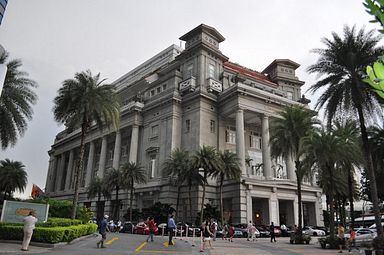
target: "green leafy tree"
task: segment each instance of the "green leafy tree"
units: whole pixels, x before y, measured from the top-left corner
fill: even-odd
[[[96,177],[92,179],[88,187],[87,186],[87,191],[88,199],[92,199],[96,197],[97,195],[97,201],[100,202],[101,200],[101,196],[103,195],[104,197],[109,199],[111,196],[110,188],[108,187],[104,181],[100,177],[96,176]]]
[[[0,160],[0,192],[4,192],[4,201],[11,196],[14,191],[24,192],[27,184],[27,174],[25,170],[25,167],[22,162],[18,161],[13,161],[9,159]]]
[[[0,55],[0,64],[4,64],[6,63],[7,69],[3,87],[0,93],[0,141],[1,147],[4,151],[9,146],[14,146],[18,140],[18,135],[22,136],[25,132],[27,128],[27,121],[32,119],[33,111],[31,106],[37,102],[37,96],[33,90],[37,86],[36,82],[28,78],[28,74],[26,72],[19,70],[22,65],[21,60],[12,60],[7,63],[8,53],[5,52]]]
[[[125,189],[129,188],[129,184],[128,183],[126,179],[125,181],[123,174],[124,174],[121,168],[119,169],[111,168],[107,170],[107,171],[104,178],[105,186],[110,188],[110,192],[111,191],[115,190],[115,195],[114,214],[113,212],[114,219],[119,219],[120,202],[119,199],[119,192],[121,189]]]
[[[164,166],[163,167],[165,171],[166,174],[170,176],[173,184],[176,185],[177,189],[176,216],[179,212],[179,202],[180,198],[181,188],[185,181],[186,177],[184,173],[189,166],[190,164],[189,152],[183,149],[177,148],[172,151],[172,152],[169,158],[164,162]]]
[[[58,90],[58,94],[55,98],[53,111],[55,120],[66,125],[69,132],[77,128],[81,128],[80,151],[79,159],[76,164],[74,173],[75,190],[73,200],[72,218],[74,219],[76,215],[76,208],[78,203],[80,180],[83,171],[83,167],[85,146],[85,139],[89,132],[93,122],[95,122],[100,130],[106,125],[113,123],[117,126],[118,124],[120,107],[116,96],[114,86],[105,84],[101,84],[106,80],[100,78],[100,74],[92,75],[91,71],[88,70],[84,72],[76,73],[73,79],[68,79],[63,82],[62,87]]]
[[[192,200],[192,187],[195,186],[199,187],[204,185],[205,181],[203,177],[199,172],[198,168],[194,168],[193,164],[189,164],[187,168],[185,168],[182,174],[184,175],[186,186],[187,184],[188,190],[189,212],[189,218],[191,223],[193,219]]]
[[[200,225],[202,225],[204,218],[204,210],[203,212],[206,192],[207,178],[213,174],[215,172],[222,167],[221,162],[218,156],[217,152],[215,148],[211,146],[205,146],[204,144],[204,146],[199,149],[201,150],[196,151],[195,155],[194,155],[192,160],[194,169],[198,169],[201,170],[203,174],[203,178],[202,187],[203,188],[201,205],[200,216],[201,214],[200,221]]]
[[[139,165],[133,162],[128,162],[124,164],[120,167],[120,168],[122,172],[122,177],[123,179],[127,184],[130,190],[130,202],[129,211],[130,209],[129,216],[129,221],[132,221],[132,210],[134,191],[134,185],[137,184],[145,184],[147,181],[147,177],[144,169]]]
[[[383,48],[377,46],[380,38],[374,35],[374,31],[365,32],[364,29],[357,31],[355,27],[345,26],[344,31],[343,38],[334,32],[331,39],[323,39],[326,48],[322,49],[315,49],[314,52],[320,55],[319,60],[308,68],[308,73],[316,73],[323,76],[318,82],[310,87],[310,91],[315,92],[320,89],[325,90],[316,103],[316,109],[324,108],[324,112],[329,126],[336,116],[345,117],[357,117],[359,121],[367,174],[369,178],[371,187],[373,208],[378,235],[382,236],[381,216],[379,210],[375,173],[368,141],[368,136],[366,127],[366,123],[380,108],[374,91],[367,88],[362,81],[365,68],[376,60],[383,52]]]
[[[236,154],[230,151],[226,150],[223,152],[219,152],[219,157],[222,162],[221,163],[221,167],[217,169],[211,175],[219,181],[220,197],[220,215],[221,223],[223,226],[224,222],[223,199],[223,187],[224,181],[225,179],[230,180],[239,181],[241,176],[241,172],[239,159],[238,159]]]
[[[303,139],[313,131],[314,125],[319,122],[315,119],[316,113],[299,106],[295,105],[285,107],[283,111],[279,112],[280,118],[274,119],[271,123],[271,135],[270,139],[271,149],[271,156],[276,157],[290,158],[294,159],[297,184],[298,206],[298,223],[299,233],[301,233],[303,217],[302,214],[302,183],[304,176],[308,174],[308,168],[303,166],[302,157],[305,151],[303,149]]]

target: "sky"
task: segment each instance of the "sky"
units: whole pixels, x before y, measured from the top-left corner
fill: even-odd
[[[10,54],[10,59],[19,58],[23,63],[22,70],[28,72],[30,77],[38,83],[39,87],[35,90],[39,98],[37,104],[33,106],[34,115],[24,136],[20,138],[14,147],[0,152],[0,159],[6,158],[23,162],[28,174],[28,185],[25,192],[21,197],[29,197],[33,183],[44,189],[49,159],[48,152],[57,133],[63,130],[63,126],[54,121],[52,110],[54,98],[64,79],[73,78],[75,73],[89,69],[94,73],[98,73],[110,83],[172,44],[180,45],[179,37],[202,23],[215,28],[227,39],[220,44],[220,49],[231,61],[261,72],[266,67],[275,59],[286,58],[293,60],[302,66],[295,72],[299,79],[306,82],[302,89],[304,93],[319,77],[306,73],[307,67],[316,62],[318,56],[310,51],[315,48],[322,48],[321,38],[330,38],[332,32],[342,33],[344,25],[368,29],[379,29],[378,23],[369,23],[372,18],[365,10],[361,0],[219,0],[196,0],[192,1],[174,0],[30,0],[9,0],[0,29],[0,43]],[[306,93],[306,97],[312,99],[312,107],[317,96]]]

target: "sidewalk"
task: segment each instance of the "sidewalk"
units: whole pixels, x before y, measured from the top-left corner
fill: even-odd
[[[37,254],[46,252],[52,249],[53,248],[39,247],[30,245],[28,251],[21,251],[21,242],[19,243],[8,243],[0,242],[0,254]]]

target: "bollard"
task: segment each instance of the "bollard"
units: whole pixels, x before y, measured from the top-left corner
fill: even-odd
[[[195,228],[193,228],[192,241],[192,245],[194,248],[195,244]]]
[[[162,229],[162,236],[164,239],[164,234],[165,228],[164,226]]]
[[[200,237],[200,252],[204,252],[203,241],[203,234],[201,234]]]
[[[180,229],[180,240],[182,240],[182,232],[183,228],[181,224]]]
[[[185,232],[186,230],[185,238],[185,242],[189,242],[187,241],[188,237],[189,227],[187,224],[186,227]]]

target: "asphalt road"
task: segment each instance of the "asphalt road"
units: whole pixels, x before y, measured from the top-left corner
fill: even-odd
[[[69,255],[83,255],[112,254],[116,255],[123,254],[134,254],[138,255],[155,254],[174,255],[199,254],[209,254],[207,253],[200,253],[197,247],[193,247],[190,243],[177,239],[174,240],[175,245],[171,246],[168,246],[168,237],[154,236],[154,242],[146,242],[146,235],[135,235],[123,233],[115,234],[117,233],[107,233],[107,240],[105,243],[106,248],[97,248],[96,244],[101,237],[91,237],[74,244],[58,247],[42,254]]]

